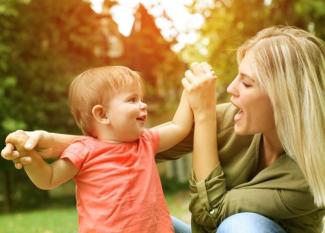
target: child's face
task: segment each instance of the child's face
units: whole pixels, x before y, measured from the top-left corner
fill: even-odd
[[[135,87],[130,87],[121,90],[110,100],[108,108],[107,115],[109,117],[112,129],[115,137],[121,141],[133,141],[139,138],[140,134],[143,132],[145,123],[147,118],[147,106],[142,100],[142,91]]]

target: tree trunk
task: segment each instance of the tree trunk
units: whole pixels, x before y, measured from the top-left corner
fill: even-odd
[[[12,192],[11,181],[11,174],[10,170],[5,170],[4,173],[4,193],[5,197],[4,204],[4,210],[5,212],[9,212],[12,208],[12,200],[11,196]]]

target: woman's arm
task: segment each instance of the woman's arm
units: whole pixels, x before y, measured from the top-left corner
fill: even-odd
[[[207,63],[203,63],[192,65],[191,70],[186,72],[184,86],[188,94],[188,101],[193,111],[195,124],[194,129],[194,138],[192,162],[193,170],[197,181],[200,181],[206,178],[216,166],[220,163],[218,157],[216,143],[217,145],[216,128],[217,121],[216,116],[216,108],[215,110],[216,103],[215,82],[216,78]]]

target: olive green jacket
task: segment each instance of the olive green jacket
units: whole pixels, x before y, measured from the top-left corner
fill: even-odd
[[[253,212],[261,214],[277,222],[289,233],[321,233],[323,228],[322,219],[325,213],[325,209],[319,209],[314,205],[313,198],[309,191],[308,186],[300,170],[294,160],[285,154],[281,155],[274,163],[262,170],[256,174],[258,162],[261,135],[245,136],[239,136],[234,133],[233,126],[233,119],[236,109],[229,104],[217,105],[217,114],[218,118],[217,127],[218,154],[221,162],[204,181],[196,182],[193,174],[190,180],[190,191],[191,197],[190,210],[192,214],[192,219],[191,224],[193,233],[215,232],[219,224],[227,217],[233,214],[241,212]],[[165,152],[158,154],[158,158],[169,159],[174,159],[178,158],[183,154],[192,151],[193,139],[192,133],[182,142],[173,148]]]

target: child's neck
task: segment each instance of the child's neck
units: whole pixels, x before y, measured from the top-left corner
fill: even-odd
[[[104,130],[96,130],[95,134],[97,139],[111,143],[117,144],[120,143],[124,143],[124,142],[121,138],[117,137],[114,133],[110,132],[110,130],[106,129]]]
[[[119,143],[123,143],[137,141],[138,139],[138,137],[132,138],[129,137],[130,135],[124,133],[118,132],[117,132],[114,130],[109,126],[99,125],[99,124],[94,127],[93,134],[97,139],[108,142],[117,144]]]

